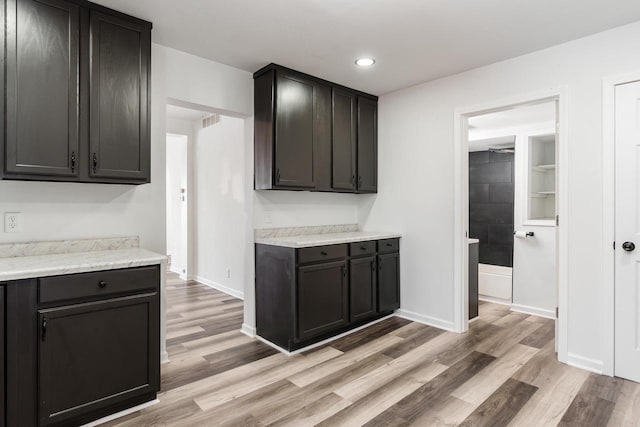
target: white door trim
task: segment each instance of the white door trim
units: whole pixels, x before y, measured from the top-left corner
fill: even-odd
[[[457,332],[465,332],[468,328],[468,245],[466,239],[468,231],[469,190],[468,185],[468,118],[501,110],[512,107],[557,99],[559,112],[558,117],[560,129],[559,135],[558,182],[558,214],[560,218],[558,229],[558,303],[559,310],[558,327],[558,359],[566,363],[568,356],[568,320],[567,315],[568,307],[567,298],[569,277],[568,266],[568,228],[566,222],[569,217],[569,181],[568,110],[568,89],[565,85],[554,88],[495,101],[485,104],[456,109],[454,115],[454,259],[454,327]]]
[[[603,256],[603,275],[602,282],[605,286],[605,291],[603,296],[605,332],[605,348],[603,360],[603,374],[614,376],[615,350],[615,254],[613,248],[613,243],[615,239],[615,86],[640,81],[640,72],[634,73],[607,77],[603,78],[602,94],[603,100],[602,123],[602,134],[603,212],[603,220],[602,239],[604,243],[602,248]]]

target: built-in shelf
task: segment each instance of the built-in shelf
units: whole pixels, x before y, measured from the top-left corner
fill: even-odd
[[[546,221],[555,219],[556,199],[556,155],[555,157],[556,145],[555,134],[532,135],[528,139],[528,175],[527,179],[528,183],[528,198],[527,221]]]

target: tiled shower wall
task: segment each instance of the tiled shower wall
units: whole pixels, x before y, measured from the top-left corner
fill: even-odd
[[[470,237],[479,239],[479,262],[485,264],[512,267],[513,263],[514,199],[514,153],[499,153],[487,151],[469,152],[469,209]]]

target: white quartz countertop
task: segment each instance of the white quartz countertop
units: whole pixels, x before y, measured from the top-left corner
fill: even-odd
[[[470,244],[479,243],[479,239],[472,238],[468,238],[468,244]]]
[[[389,232],[376,232],[356,231],[354,232],[328,233],[324,234],[313,234],[279,237],[256,237],[254,243],[293,248],[301,248],[328,245],[374,240],[396,238],[400,238],[402,234]]]
[[[0,258],[0,281],[5,281],[70,274],[95,271],[116,269],[160,264],[166,260],[165,256],[140,248],[85,252],[30,256]]]

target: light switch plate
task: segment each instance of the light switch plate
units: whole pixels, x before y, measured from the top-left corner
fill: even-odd
[[[4,229],[5,233],[18,233],[22,232],[22,218],[21,213],[15,212],[5,212],[5,216]]]

